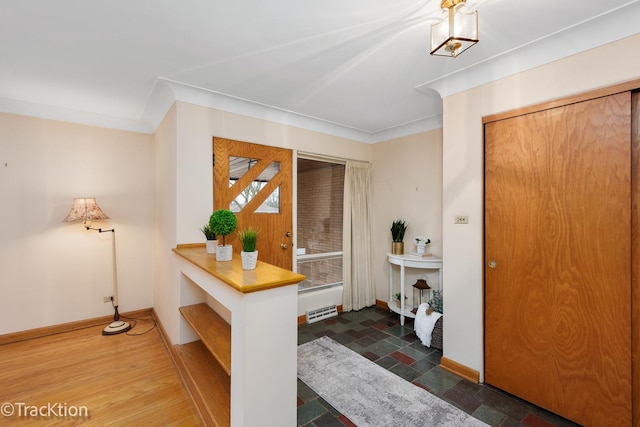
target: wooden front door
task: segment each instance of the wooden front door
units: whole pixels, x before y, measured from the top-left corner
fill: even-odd
[[[488,383],[584,425],[595,426],[631,426],[631,267],[630,262],[631,208],[630,93],[609,96],[510,118],[485,124],[485,379]]]
[[[214,165],[214,209],[229,209],[236,213],[239,229],[249,226],[259,229],[259,233],[256,247],[259,253],[258,259],[288,270],[292,270],[292,204],[293,193],[292,186],[292,152],[291,150],[213,137]],[[239,252],[242,246],[234,233],[226,237],[227,243],[233,244],[235,252]]]

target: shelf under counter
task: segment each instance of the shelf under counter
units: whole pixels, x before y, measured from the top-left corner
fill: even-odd
[[[232,261],[217,262],[214,254],[207,254],[205,244],[185,244],[173,248],[181,274],[179,310],[182,319],[179,344],[175,346],[183,375],[207,426],[292,425],[296,422],[297,368],[297,285],[305,276],[259,261],[255,270],[243,270],[239,253],[234,253]],[[279,383],[279,393],[272,393],[272,386]],[[249,377],[252,385],[247,387]]]
[[[178,308],[182,315],[200,338],[204,345],[220,365],[227,375],[231,375],[231,326],[205,303],[201,303]]]

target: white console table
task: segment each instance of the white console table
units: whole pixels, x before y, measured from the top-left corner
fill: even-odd
[[[400,319],[401,325],[404,325],[405,317],[415,318],[415,314],[412,311],[413,307],[405,304],[405,267],[428,270],[439,270],[439,289],[442,290],[443,276],[442,268],[444,263],[441,258],[427,257],[420,257],[407,254],[400,255],[388,253],[389,271],[389,298],[388,305],[390,310],[400,315]],[[400,268],[400,299],[398,304],[394,297],[393,274],[393,265],[398,265]]]

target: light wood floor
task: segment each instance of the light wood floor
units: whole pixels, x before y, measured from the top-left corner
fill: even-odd
[[[109,336],[102,336],[103,325],[15,343],[0,345],[0,405],[3,413],[0,417],[0,425],[41,426],[57,425],[110,426],[198,426],[202,425],[196,409],[188,395],[157,328],[141,336],[128,336],[124,334]],[[55,405],[54,413],[62,414],[66,406],[67,413],[84,406],[88,409],[89,417],[51,416],[47,417],[17,416],[18,411],[27,412],[24,405],[37,407],[50,405]],[[131,333],[139,333],[153,326],[148,315],[145,321],[138,321]],[[5,411],[13,408],[14,416],[5,417]]]

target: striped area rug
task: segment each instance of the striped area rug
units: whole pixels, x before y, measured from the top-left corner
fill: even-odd
[[[328,337],[322,337],[315,340],[298,346],[298,377],[337,410],[359,427],[388,427],[392,426],[405,427],[418,426],[422,427],[487,426],[483,422],[472,417],[461,410],[385,369]]]

